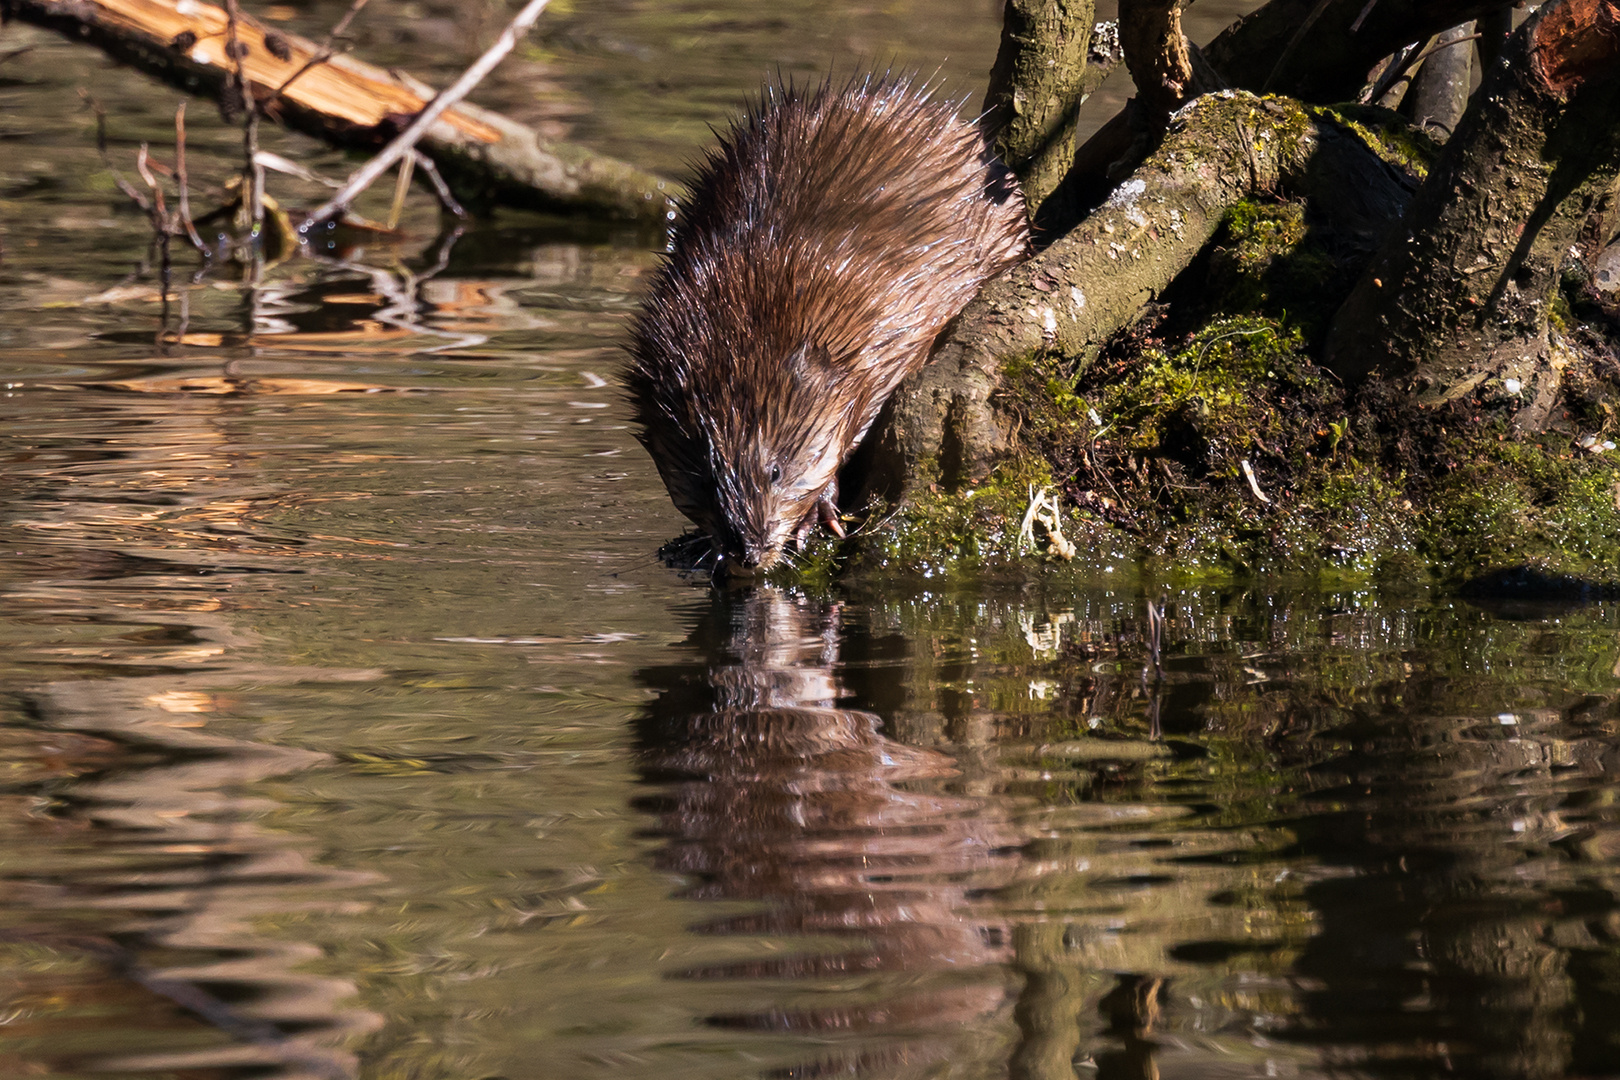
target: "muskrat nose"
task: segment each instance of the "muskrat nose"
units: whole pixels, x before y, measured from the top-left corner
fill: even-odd
[[[756,577],[776,563],[776,552],[747,546],[740,556],[726,560],[730,574],[734,577],[751,578]]]

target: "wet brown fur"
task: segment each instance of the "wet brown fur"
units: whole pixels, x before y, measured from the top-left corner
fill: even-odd
[[[668,253],[634,328],[627,382],[647,446],[677,507],[705,531],[728,559],[748,570],[772,565],[786,547],[832,511],[837,473],[900,381],[925,363],[935,338],[987,278],[1027,256],[1029,241],[1022,198],[1010,176],[988,151],[978,130],[908,81],[867,79],[838,88],[769,87],[751,111],[735,123],[699,167]]]

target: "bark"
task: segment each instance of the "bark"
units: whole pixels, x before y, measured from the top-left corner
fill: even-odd
[[[1122,54],[1138,92],[1121,112],[1091,136],[1078,152],[1045,206],[1039,223],[1054,236],[1066,231],[1100,202],[1117,179],[1140,163],[1157,146],[1171,113],[1195,96],[1226,88],[1226,82],[1188,41],[1181,28],[1180,11],[1186,0],[1124,0],[1120,6],[1119,36]]]
[[[997,153],[1020,180],[1032,221],[1040,204],[1060,179],[1072,150],[1075,118],[1085,79],[1094,10],[1093,0],[1007,0],[999,50],[990,74],[984,128],[992,135]]]
[[[1328,0],[1313,21],[1311,17],[1322,0],[1274,0],[1232,25],[1204,48],[1204,56],[1232,87],[1289,94],[1307,101],[1327,103],[1354,99],[1378,61],[1413,41],[1419,41],[1499,9],[1502,0],[1381,0],[1369,5],[1367,0]]]
[[[1501,8],[1501,0],[1378,0],[1370,5],[1366,0],[1273,0],[1232,25],[1201,50],[1188,50],[1196,70],[1208,66],[1208,76],[1198,71],[1197,78],[1237,89],[1284,94],[1317,104],[1354,100],[1377,62],[1407,45]],[[1049,199],[1049,230],[1063,232],[1106,197],[1117,181],[1153,151],[1155,126],[1151,112],[1134,101],[1101,128],[1076,151],[1073,166]],[[1167,0],[1152,0],[1162,7]]]
[[[1406,100],[1414,123],[1432,137],[1443,141],[1451,135],[1467,108],[1471,85],[1475,24],[1471,21],[1445,31],[1436,38],[1432,53],[1424,61]]]
[[[1324,362],[1349,382],[1376,376],[1406,379],[1429,400],[1452,400],[1499,376],[1504,394],[1522,401],[1515,421],[1520,428],[1539,428],[1547,421],[1557,400],[1562,359],[1548,333],[1548,312],[1563,261],[1598,200],[1620,172],[1620,3],[1615,0],[1553,0],[1515,34],[1401,224],[1352,291],[1331,329]]]
[[[435,162],[459,200],[477,205],[501,205],[662,223],[672,185],[627,164],[572,145],[544,142],[530,129],[490,110],[463,103],[447,112],[417,147]],[[3,15],[57,31],[70,39],[95,45],[109,55],[186,92],[220,100],[232,81],[234,64],[225,56],[226,12],[209,4],[171,0],[2,0]],[[403,74],[382,69],[339,54],[305,72],[265,110],[288,127],[341,147],[372,151],[387,143],[433,97],[433,89]],[[241,61],[249,92],[262,103],[321,50],[314,43],[242,18],[237,35],[248,51]],[[266,44],[267,35],[276,40],[277,57]]]
[[[1120,38],[1126,64],[1135,83],[1138,99],[1147,110],[1155,127],[1162,127],[1168,117],[1192,95],[1194,79],[1192,56],[1180,23],[1181,0],[1120,0],[1119,9]]]
[[[1226,210],[1240,199],[1283,185],[1321,192],[1321,202],[1356,218],[1347,231],[1398,219],[1410,193],[1406,178],[1382,162],[1354,135],[1292,101],[1226,91],[1200,98],[1177,115],[1159,150],[1092,215],[1037,256],[987,285],[952,325],[930,365],[901,385],[871,443],[870,486],[892,494],[940,481],[951,487],[984,476],[1010,447],[1013,421],[993,399],[1005,361],[1053,351],[1084,365],[1178,275],[1213,236]]]

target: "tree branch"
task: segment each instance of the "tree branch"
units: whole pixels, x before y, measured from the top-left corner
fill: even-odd
[[[1056,353],[1083,367],[1181,273],[1215,234],[1227,209],[1239,200],[1286,185],[1318,196],[1317,202],[1352,216],[1344,231],[1352,233],[1396,221],[1411,195],[1410,180],[1387,166],[1360,140],[1324,113],[1286,99],[1262,99],[1246,93],[1226,91],[1201,97],[1177,113],[1158,151],[1124,181],[1104,205],[1038,255],[988,284],[952,325],[929,365],[902,384],[878,433],[873,460],[873,487],[892,492],[940,480],[948,484],[985,475],[1009,446],[1011,419],[1000,414],[994,399],[1005,363],[1038,354]],[[942,473],[946,456],[955,456],[956,477]]]
[[[490,110],[461,101],[432,125],[417,147],[435,162],[458,199],[476,205],[499,205],[663,223],[666,197],[678,187],[628,164],[569,144],[543,142],[533,130]],[[238,24],[239,41],[249,49],[241,61],[251,94],[262,103],[276,98],[271,118],[331,144],[373,152],[397,135],[402,118],[418,116],[434,92],[409,76],[384,70],[346,55],[331,56],[283,88],[322,48],[305,39],[271,30],[245,15]],[[0,0],[0,13],[98,47],[111,56],[184,91],[219,100],[231,76],[231,59],[225,55],[226,14],[218,6],[189,0]]]
[[[308,216],[298,229],[304,234],[348,207],[351,202],[383,173],[411,151],[445,112],[468,95],[516,45],[517,41],[528,32],[548,4],[550,0],[530,0],[488,49],[450,86],[435,96],[406,128],[380,152],[353,174],[343,188]]]

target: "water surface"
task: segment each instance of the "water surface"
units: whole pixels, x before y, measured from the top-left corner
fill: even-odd
[[[404,241],[271,267],[256,287],[215,271],[161,306],[153,275],[129,277],[146,252],[146,225],[113,188],[74,88],[84,86],[108,108],[111,158],[129,174],[140,140],[164,147],[176,99],[74,46],[12,27],[13,46],[35,46],[3,67],[0,282],[0,1073],[60,1077],[673,1077],[1620,1076],[1620,675],[1620,619],[1613,608],[1489,610],[1420,589],[1385,593],[1277,583],[1177,586],[1120,567],[1077,579],[1034,572],[1026,584],[863,582],[857,589],[716,592],[657,566],[652,551],[683,527],[632,435],[614,381],[622,333],[660,238],[560,221],[508,218],[444,237],[429,204],[413,205]],[[975,93],[994,48],[994,5],[659,5],[565,5],[485,100],[670,172],[768,69],[803,78],[876,56]],[[364,53],[443,77],[499,25],[489,11],[426,5],[367,14]],[[193,168],[201,191],[227,177],[236,138],[193,105]],[[271,137],[279,151],[341,173],[343,161],[299,138]],[[342,5],[276,7],[289,25],[318,32]],[[1150,597],[1169,615],[1157,647],[1144,612]]]

